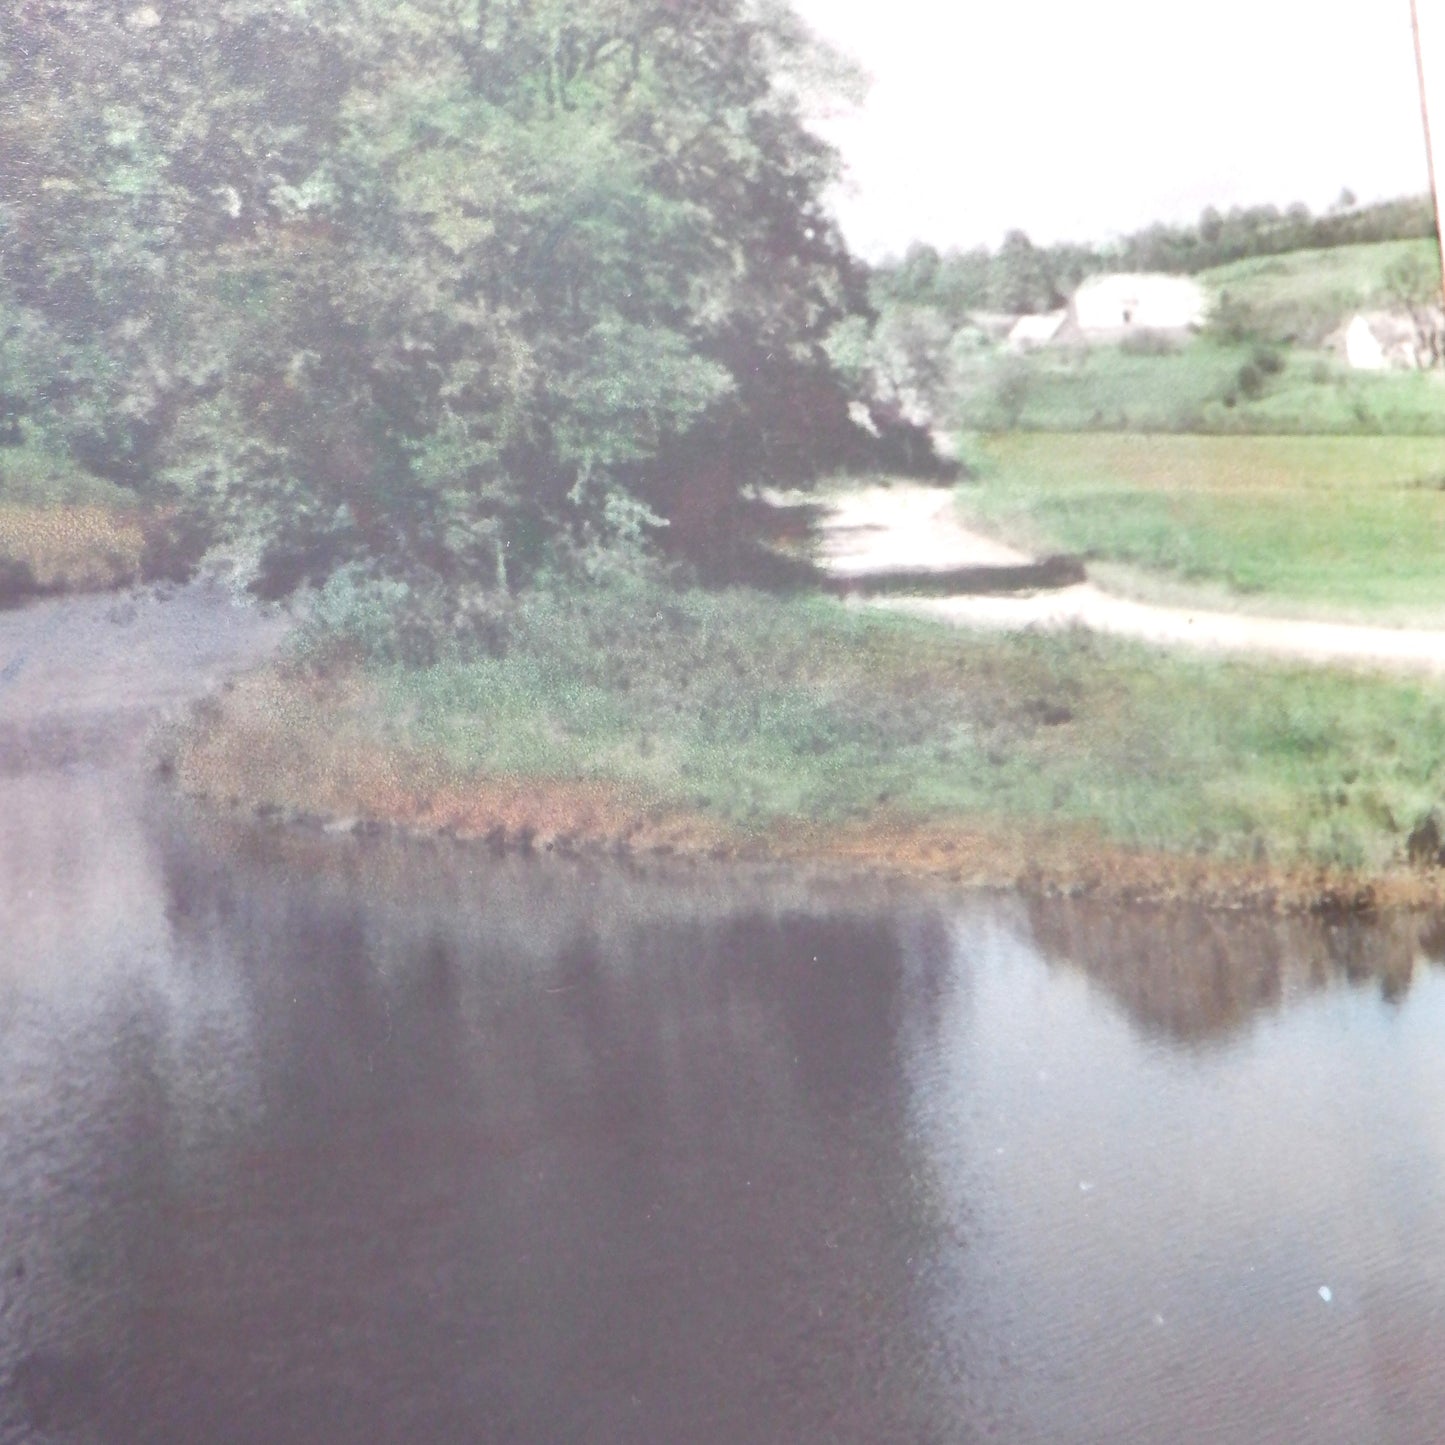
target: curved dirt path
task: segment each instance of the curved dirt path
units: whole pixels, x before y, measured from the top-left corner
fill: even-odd
[[[869,604],[939,618],[959,626],[1005,630],[1082,628],[1154,644],[1222,654],[1254,654],[1312,663],[1346,663],[1445,675],[1445,631],[1274,617],[1154,605],[1109,594],[1089,582],[1053,590],[1026,593],[876,599]],[[904,568],[1016,567],[1033,561],[1030,556],[967,529],[956,518],[951,491],[917,484],[902,483],[859,490],[836,498],[820,528],[819,562],[833,577],[855,579]]]

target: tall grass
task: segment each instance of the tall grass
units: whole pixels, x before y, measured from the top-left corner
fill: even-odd
[[[76,466],[62,455],[33,440],[0,448],[0,593],[6,601],[34,592],[104,589],[130,583],[141,574],[147,544],[133,494]]]
[[[708,593],[641,585],[574,595],[538,595],[521,606],[504,656],[451,659],[421,668],[371,663],[363,686],[305,726],[337,728],[402,754],[440,759],[449,775],[605,782],[748,830],[796,820],[835,825],[885,814],[925,821],[1083,825],[1119,843],[1234,858],[1384,867],[1400,857],[1407,828],[1445,796],[1445,687],[1326,671],[1176,658],[1084,635],[1000,637],[969,634],[820,599],[779,599],[741,591]],[[305,752],[303,725],[287,746]]]

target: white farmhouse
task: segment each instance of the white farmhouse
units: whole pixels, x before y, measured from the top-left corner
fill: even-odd
[[[1006,342],[1015,349],[1026,350],[1047,345],[1054,341],[1067,321],[1068,312],[1062,309],[1054,312],[1021,316],[1009,331]]]
[[[1409,317],[1385,312],[1366,312],[1355,315],[1348,324],[1327,343],[1333,349],[1342,351],[1351,369],[1367,371],[1415,369],[1421,365],[1414,322]]]
[[[1190,277],[1158,273],[1118,273],[1097,276],[1084,281],[1074,294],[1069,307],[1069,334],[1082,339],[1119,339],[1139,332],[1182,333],[1202,325],[1208,317],[1208,300],[1204,288]]]

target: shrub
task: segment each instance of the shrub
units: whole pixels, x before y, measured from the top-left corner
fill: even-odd
[[[1218,339],[1229,344],[1237,344],[1252,338],[1258,330],[1258,320],[1251,305],[1226,291],[1220,297],[1210,318],[1208,331]]]
[[[1265,375],[1255,361],[1246,361],[1239,369],[1236,378],[1236,384],[1240,395],[1251,400],[1259,398],[1265,390]]]
[[[456,589],[422,588],[395,579],[371,575],[358,565],[339,568],[315,595],[302,645],[317,654],[344,653],[375,662],[426,666],[445,656],[496,655],[505,648],[511,600],[497,591],[460,592]]]
[[[1282,354],[1275,348],[1264,345],[1257,345],[1252,351],[1250,362],[1264,376],[1273,376],[1282,373],[1285,364]]]

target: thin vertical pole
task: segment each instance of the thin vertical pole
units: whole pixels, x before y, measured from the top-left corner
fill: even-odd
[[[1437,178],[1430,118],[1425,66],[1418,12],[1418,0],[1410,0],[1411,21],[1414,40],[1418,83],[1427,162],[1437,225],[1437,248],[1441,257],[1442,296],[1445,296],[1445,222],[1442,222],[1441,191]]]

